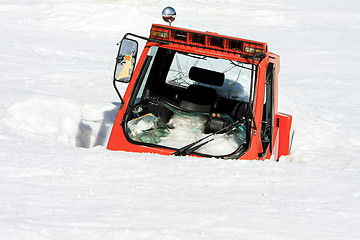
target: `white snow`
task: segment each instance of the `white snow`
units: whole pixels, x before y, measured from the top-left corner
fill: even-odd
[[[356,0],[330,0],[324,1],[296,0],[240,0],[129,1],[119,0],[35,0],[0,0],[0,7],[0,209],[0,239],[197,239],[360,239],[360,163],[359,159],[360,147],[359,74],[360,2]],[[157,155],[108,151],[105,146],[108,132],[115,117],[119,102],[111,82],[118,42],[126,32],[148,36],[151,23],[162,23],[161,10],[169,5],[176,9],[177,15],[174,26],[214,32],[267,42],[271,51],[280,55],[279,110],[293,115],[295,134],[291,155],[281,158],[280,162],[264,161],[240,161],[184,157],[168,157]],[[120,90],[125,91],[125,83]]]
[[[206,138],[207,144],[198,149],[197,152],[205,154],[210,154],[214,156],[221,156],[230,154],[234,152],[244,142],[239,142],[241,140],[233,134],[216,134],[213,136],[204,133],[204,127],[207,121],[206,117],[202,116],[181,115],[176,112],[169,120],[168,125],[172,127],[169,130],[169,135],[160,139],[159,145],[172,147],[178,149],[188,145],[192,143]]]

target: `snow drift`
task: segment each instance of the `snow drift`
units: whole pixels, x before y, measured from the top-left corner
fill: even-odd
[[[60,143],[67,145],[87,148],[99,145],[106,145],[109,134],[116,115],[118,106],[113,106],[116,108],[112,109],[107,106],[101,108],[98,106],[90,104],[81,104],[70,100],[62,99],[39,97],[35,97],[14,104],[7,109],[4,119],[8,126],[14,129],[18,133],[24,135],[29,135],[33,137],[42,137],[48,140],[54,140]]]

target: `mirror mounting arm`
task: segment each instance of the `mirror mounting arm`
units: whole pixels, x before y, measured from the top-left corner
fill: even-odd
[[[116,85],[116,81],[117,82],[114,78],[113,83],[113,87],[114,87],[119,98],[121,102],[121,106],[120,104],[121,107],[124,103],[124,101]]]

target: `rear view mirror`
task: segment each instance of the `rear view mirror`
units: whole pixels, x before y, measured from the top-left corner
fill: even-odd
[[[121,42],[116,60],[116,63],[114,75],[114,80],[116,81],[128,83],[130,80],[133,73],[136,61],[137,50],[138,48],[138,43],[135,41],[130,39],[124,38]]]

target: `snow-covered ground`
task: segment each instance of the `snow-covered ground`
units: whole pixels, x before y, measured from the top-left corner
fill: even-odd
[[[193,239],[360,239],[360,145],[359,74],[360,2],[356,0],[332,0],[322,1],[300,0],[216,0],[212,1],[198,0],[170,1],[76,0],[0,0],[0,227],[0,239]],[[108,151],[105,146],[108,132],[114,119],[119,102],[111,81],[118,42],[127,31],[147,36],[152,23],[162,23],[161,10],[170,4],[178,11],[174,26],[210,31],[267,42],[271,51],[281,55],[279,92],[280,111],[292,114],[295,136],[291,155],[277,162],[265,161],[238,161],[176,157]]]

